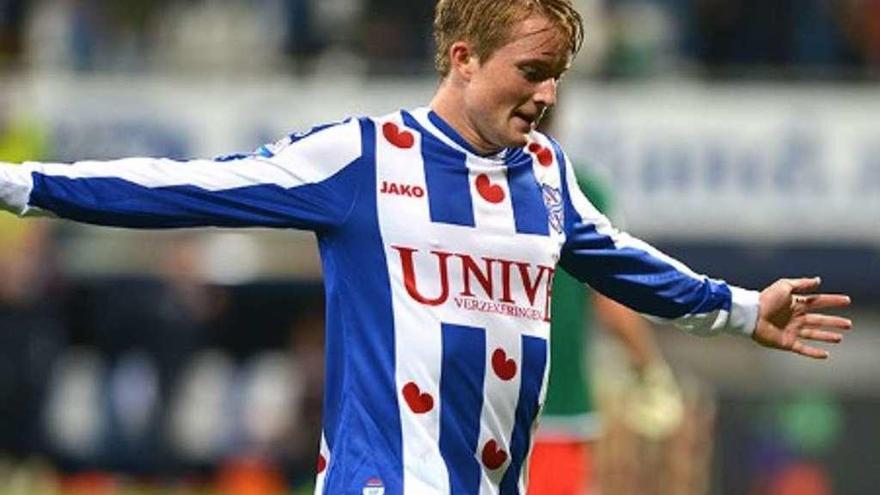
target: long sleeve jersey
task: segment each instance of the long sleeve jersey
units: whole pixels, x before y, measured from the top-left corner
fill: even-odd
[[[701,276],[637,239],[615,230],[579,191],[572,168],[558,144],[543,134],[531,132],[527,146],[481,157],[454,129],[429,109],[423,108],[376,118],[357,118],[292,135],[253,153],[218,161],[138,158],[68,165],[32,163],[0,167],[0,205],[20,215],[41,212],[93,224],[139,228],[169,228],[199,226],[298,228],[315,231],[319,243],[326,291],[326,382],[317,492],[335,494],[523,493],[532,434],[543,403],[549,365],[548,348],[552,278],[557,265],[604,294],[656,319],[674,322],[688,332],[705,335],[727,332],[749,335],[757,323],[758,294]]]

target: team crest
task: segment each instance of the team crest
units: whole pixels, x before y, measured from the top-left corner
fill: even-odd
[[[552,228],[559,234],[563,234],[564,224],[564,209],[562,195],[560,189],[544,183],[541,188],[543,200],[548,212],[549,221]]]

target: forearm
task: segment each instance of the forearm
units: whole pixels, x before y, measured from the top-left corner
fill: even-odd
[[[672,323],[690,333],[705,336],[726,333],[749,335],[754,331],[758,309],[758,293],[747,291],[695,273],[684,265],[643,242],[614,230],[609,226],[584,225],[578,227],[583,233],[576,232],[565,246],[562,263],[567,270],[604,295],[658,322]]]

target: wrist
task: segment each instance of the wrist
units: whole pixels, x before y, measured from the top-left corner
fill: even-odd
[[[757,325],[760,307],[760,292],[749,290],[734,286],[730,286],[731,294],[731,304],[729,320],[726,330],[729,333],[745,337],[751,337],[754,333]]]

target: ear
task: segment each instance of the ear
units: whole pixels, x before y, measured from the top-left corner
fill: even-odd
[[[465,80],[470,80],[474,72],[479,66],[479,59],[475,51],[470,43],[463,41],[457,41],[451,45],[449,52],[450,60],[450,72]]]

